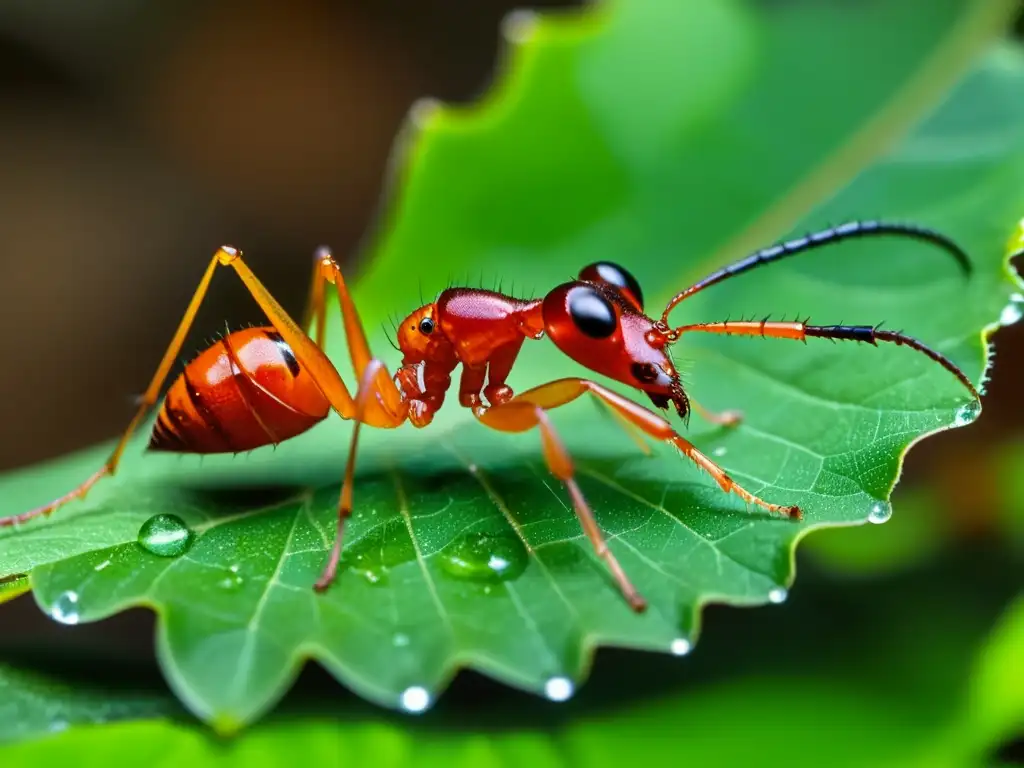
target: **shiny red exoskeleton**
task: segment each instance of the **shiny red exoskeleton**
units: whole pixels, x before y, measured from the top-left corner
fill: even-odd
[[[335,580],[342,549],[344,523],[352,511],[355,459],[361,425],[392,429],[408,421],[419,428],[427,426],[444,403],[456,370],[461,366],[457,400],[486,427],[510,433],[538,428],[548,468],[565,486],[582,527],[625,599],[638,612],[647,605],[610,550],[576,481],[574,464],[547,413],[586,394],[597,397],[628,429],[671,444],[709,474],[722,489],[768,511],[799,520],[803,513],[797,506],[771,503],[749,492],[675,430],[665,417],[588,378],[562,378],[517,394],[506,383],[525,340],[547,339],[584,368],[636,389],[659,410],[673,409],[684,422],[695,409],[710,421],[733,426],[741,420],[738,412],[710,413],[689,398],[668,351],[686,333],[745,335],[804,341],[812,337],[908,346],[951,371],[977,400],[977,388],[952,361],[910,336],[869,325],[810,325],[806,322],[716,321],[671,327],[668,314],[682,301],[705,288],[765,264],[844,239],[895,234],[931,243],[947,250],[967,273],[971,263],[961,248],[940,233],[914,226],[871,221],[845,224],[761,250],[722,269],[675,295],[657,319],[646,315],[641,287],[627,269],[604,261],[584,267],[577,278],[554,288],[544,298],[524,300],[493,291],[451,287],[401,321],[396,339],[403,358],[393,378],[371,352],[360,319],[337,264],[326,249],[318,251],[304,324],[296,324],[247,266],[239,251],[225,246],[214,255],[136,413],[107,462],[77,488],[43,507],[0,520],[0,525],[19,524],[84,496],[100,478],[114,473],[130,437],[154,405],[218,266],[229,266],[236,272],[270,320],[270,326],[229,333],[192,360],[172,383],[160,407],[150,438],[150,449],[188,453],[240,452],[293,438],[319,423],[332,411],[355,422],[339,503],[336,539],[316,589],[324,590]],[[352,363],[360,382],[353,395],[323,351],[326,283],[335,285]]]

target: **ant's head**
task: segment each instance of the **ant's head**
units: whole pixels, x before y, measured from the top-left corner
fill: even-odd
[[[623,267],[607,262],[598,262],[582,269],[577,280],[558,286],[546,296],[543,302],[544,325],[551,339],[560,350],[587,368],[646,392],[656,407],[663,409],[673,405],[682,419],[688,418],[690,406],[678,373],[666,351],[670,338],[655,321],[644,314],[642,291],[636,279]]]
[[[440,329],[437,319],[437,304],[431,303],[417,309],[404,319],[397,329],[397,343],[403,355],[403,365],[410,365],[441,357],[448,357],[452,354],[450,342]]]

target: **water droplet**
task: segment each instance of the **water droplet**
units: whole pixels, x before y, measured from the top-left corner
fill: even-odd
[[[111,565],[111,559],[107,559],[94,566],[94,571],[99,572],[104,570]]]
[[[431,702],[429,692],[423,686],[411,686],[403,691],[400,701],[401,707],[406,711],[412,713],[419,713],[423,712],[429,707]]]
[[[672,641],[670,648],[672,654],[676,656],[682,656],[688,654],[692,649],[692,645],[690,641],[685,638],[677,638]]]
[[[727,448],[724,446],[717,446],[712,451],[712,455],[716,457],[721,457],[725,456],[727,452]]]
[[[244,584],[244,577],[239,573],[240,569],[239,564],[232,564],[227,570],[225,577],[220,580],[219,584],[222,588],[232,590],[237,589]]]
[[[959,427],[968,425],[975,421],[981,413],[982,407],[979,401],[972,400],[959,408],[955,415],[954,422],[954,426]]]
[[[1000,317],[1000,323],[1005,326],[1014,324],[1021,320],[1024,315],[1024,295],[1017,293],[1011,295],[1009,302],[1002,311]]]
[[[393,520],[377,527],[374,531],[358,541],[345,551],[342,562],[342,568],[360,576],[370,585],[382,585],[388,582],[390,569],[415,559],[416,553],[403,521]]]
[[[574,684],[570,679],[560,676],[550,678],[546,681],[544,689],[545,695],[549,700],[562,702],[570,699],[574,692]]]
[[[155,555],[163,557],[177,557],[183,555],[190,547],[194,539],[194,534],[188,527],[182,519],[175,515],[167,514],[158,514],[146,520],[140,528],[138,535],[138,543],[147,551]]]
[[[74,625],[78,623],[80,618],[79,597],[77,593],[73,591],[65,591],[57,597],[50,609],[50,614],[53,619],[61,623],[69,625]]]
[[[407,634],[400,633],[396,633],[392,639],[392,644],[396,647],[405,647],[409,645],[410,639]]]
[[[769,601],[774,604],[779,604],[784,603],[788,596],[788,592],[785,588],[777,587],[769,591],[768,596]]]
[[[886,522],[892,517],[892,507],[890,503],[883,501],[874,501],[871,505],[869,510],[868,521],[875,524],[881,524]]]
[[[511,534],[496,534],[474,533],[461,537],[448,546],[441,554],[440,562],[443,570],[449,575],[456,578],[495,583],[516,578],[525,570],[528,560],[525,549],[520,540]]]

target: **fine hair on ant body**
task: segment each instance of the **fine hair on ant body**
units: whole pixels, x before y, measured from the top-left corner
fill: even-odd
[[[355,460],[361,425],[392,429],[408,421],[418,428],[427,426],[443,403],[457,365],[462,365],[457,398],[483,425],[506,433],[538,428],[547,467],[564,484],[582,528],[630,606],[639,613],[647,606],[609,548],[576,479],[573,460],[549,419],[549,412],[588,393],[602,402],[627,426],[674,446],[728,491],[765,510],[798,520],[803,516],[798,506],[770,503],[748,492],[672,427],[667,419],[588,378],[561,378],[517,394],[505,383],[525,340],[547,336],[562,352],[584,367],[641,391],[662,412],[672,407],[685,422],[693,408],[714,424],[736,424],[738,412],[710,413],[688,397],[667,349],[687,333],[742,335],[803,341],[810,338],[903,345],[926,355],[956,376],[976,400],[981,397],[969,378],[949,359],[910,336],[869,325],[814,326],[803,322],[744,321],[708,322],[671,327],[667,317],[676,306],[699,291],[771,262],[843,240],[894,235],[931,243],[951,254],[966,274],[972,269],[966,253],[945,235],[915,225],[858,220],[766,248],[713,273],[672,297],[658,321],[646,315],[641,287],[626,269],[606,261],[584,266],[577,279],[557,286],[541,299],[516,299],[497,291],[451,287],[410,314],[396,329],[402,362],[394,377],[370,349],[363,326],[340,269],[328,249],[318,248],[303,325],[297,324],[251,271],[239,250],[225,245],[214,254],[134,415],[106,463],[71,492],[41,507],[0,520],[0,526],[12,526],[50,513],[74,499],[82,498],[102,477],[114,474],[131,435],[152,410],[218,266],[233,268],[267,317],[271,325],[229,333],[193,359],[171,385],[159,409],[148,446],[150,450],[202,454],[246,451],[296,437],[324,419],[332,411],[354,422],[339,503],[335,542],[315,589],[322,592],[334,581],[340,561],[345,523],[352,512]],[[324,352],[326,283],[335,286],[351,360],[359,382],[354,396]]]

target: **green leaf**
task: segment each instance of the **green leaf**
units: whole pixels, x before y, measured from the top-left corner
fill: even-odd
[[[27,575],[18,574],[0,578],[0,604],[7,602],[30,591],[31,586]]]
[[[811,578],[783,611],[768,617],[720,610],[717,625],[699,650],[699,665],[653,655],[623,666],[623,654],[609,659],[579,699],[566,705],[538,704],[480,679],[456,690],[421,720],[409,721],[350,698],[312,699],[315,683],[305,687],[276,714],[232,739],[216,738],[206,729],[180,719],[158,721],[145,710],[134,715],[138,722],[93,727],[91,717],[54,735],[40,730],[35,739],[0,750],[0,762],[7,768],[99,760],[108,765],[117,758],[144,765],[210,765],[351,764],[440,766],[529,764],[537,767],[569,765],[616,766],[625,760],[662,761],[670,759],[696,765],[883,766],[961,766],[974,764],[995,745],[991,714],[1000,708],[976,706],[1014,691],[998,675],[972,676],[971,659],[981,646],[983,657],[999,662],[997,648],[1012,649],[1005,619],[986,641],[1007,601],[1006,557],[991,549],[874,581],[869,588]],[[799,748],[795,748],[792,722],[799,723]],[[112,660],[106,675],[124,674]],[[624,686],[640,670],[644,681]],[[877,637],[881,626],[890,627],[883,642]],[[18,679],[6,689],[18,696]],[[970,738],[949,741],[947,733]]]
[[[970,734],[970,743],[983,748],[1004,739],[1020,738],[1024,731],[1024,670],[1019,662],[1024,644],[1024,591],[1008,608],[979,655],[970,688],[968,704],[965,708],[966,732]]]
[[[948,533],[941,524],[941,510],[929,488],[918,488],[894,493],[891,503],[898,512],[885,526],[862,526],[854,529],[840,528],[825,528],[815,531],[802,542],[803,552],[818,565],[834,574],[855,577],[873,576],[913,568],[938,556],[950,545]]]
[[[311,592],[329,544],[349,425],[333,420],[306,437],[240,461],[128,457],[118,477],[51,521],[0,536],[0,573],[30,572],[37,601],[53,617],[64,622],[93,621],[139,604],[159,612],[158,653],[172,688],[193,711],[228,731],[272,708],[307,658],[315,658],[359,694],[382,704],[416,709],[433,701],[457,669],[468,665],[514,686],[560,698],[584,678],[598,644],[684,652],[696,641],[699,607],[710,601],[752,605],[785,599],[795,539],[814,526],[863,524],[875,504],[886,501],[910,443],[952,425],[966,395],[952,377],[906,349],[708,338],[678,348],[692,394],[711,408],[743,408],[744,425],[728,433],[693,420],[692,438],[753,492],[805,508],[800,525],[752,512],[667,449],[644,457],[600,410],[580,401],[552,416],[579,461],[582,485],[617,556],[652,606],[643,617],[629,612],[583,537],[558,485],[544,468],[536,434],[497,435],[474,424],[467,413],[450,403],[429,430],[367,431],[343,574],[326,597]],[[678,315],[706,320],[797,311],[824,323],[889,321],[951,356],[978,382],[986,359],[988,333],[1018,287],[1003,263],[1003,242],[1024,207],[1024,107],[1017,98],[1024,76],[1018,50],[1000,49],[907,141],[813,211],[939,94],[1005,19],[1010,4],[906,1],[871,5],[614,3],[566,17],[515,16],[516,53],[498,94],[468,111],[422,106],[413,111],[419,134],[406,145],[400,193],[355,295],[369,322],[414,306],[420,278],[429,292],[470,270],[541,292],[599,257],[624,262],[645,284],[652,307],[713,266],[790,228],[880,213],[939,227],[963,243],[976,261],[971,282],[923,245],[855,243],[725,284],[689,300]],[[0,488],[5,504],[22,509],[65,490],[104,458],[95,451],[9,477]],[[136,541],[141,523],[156,514],[176,514],[196,535],[187,554],[171,559],[145,551]],[[525,351],[510,382],[518,391],[557,376],[581,373],[544,342]],[[352,382],[337,327],[329,333],[332,357]],[[465,560],[492,562],[491,553],[511,564],[502,574]]]
[[[72,726],[108,723],[126,719],[135,720],[161,717],[177,711],[173,701],[158,693],[127,689],[116,690],[108,686],[102,690],[83,690],[71,681],[60,681],[53,675],[44,676],[20,670],[8,664],[0,664],[0,743],[11,742],[37,736],[62,732]]]

